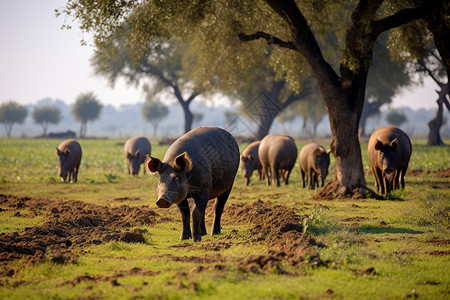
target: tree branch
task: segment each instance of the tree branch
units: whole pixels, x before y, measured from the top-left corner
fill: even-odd
[[[422,18],[434,12],[441,4],[444,0],[426,0],[420,5],[415,7],[402,10],[392,15],[382,19],[378,20],[373,23],[373,33],[375,37],[385,31],[390,29],[395,28],[408,23]]]
[[[266,40],[269,45],[277,45],[281,47],[290,49],[298,51],[293,43],[284,41],[274,36],[267,33],[258,31],[256,33],[249,35],[243,33],[239,33],[238,36],[241,41],[249,41],[256,40],[261,38]]]

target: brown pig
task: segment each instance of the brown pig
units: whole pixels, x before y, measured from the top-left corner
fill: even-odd
[[[307,175],[307,178],[309,189],[315,189],[315,186],[319,187],[318,177],[320,174],[321,180],[321,185],[323,188],[325,179],[328,174],[328,170],[330,162],[330,158],[329,156],[330,150],[327,150],[323,147],[317,143],[309,143],[302,148],[299,155],[299,159],[301,174],[302,176],[303,188],[306,187],[305,180],[305,175]]]
[[[221,230],[220,220],[226,202],[232,189],[233,184],[239,165],[239,147],[233,136],[223,129],[215,127],[200,127],[187,133],[175,141],[168,149],[163,160],[148,156],[145,162],[146,168],[153,173],[158,172],[160,177],[157,189],[158,197],[156,204],[161,208],[169,208],[173,203],[177,205],[182,216],[182,227],[181,240],[188,239],[193,235],[194,242],[201,241],[201,237],[206,234],[205,219],[205,209],[209,200],[216,198],[215,207],[215,217],[211,234],[219,234]],[[193,198],[195,203],[192,213],[192,235],[190,227],[190,210],[188,198]]]
[[[62,142],[56,149],[56,154],[59,158],[58,162],[59,174],[61,181],[65,182],[67,175],[69,176],[68,181],[72,180],[75,184],[77,181],[77,176],[82,156],[82,152],[80,144],[76,140],[70,139]]]
[[[259,146],[261,141],[255,141],[248,145],[243,151],[241,155],[241,159],[242,171],[243,175],[246,180],[246,185],[249,185],[251,176],[254,170],[257,170],[259,175],[259,180],[263,180],[262,167],[259,159],[258,152]]]
[[[372,171],[374,175],[378,191],[382,194],[386,194],[395,189],[404,188],[405,184],[404,177],[408,166],[412,151],[412,146],[409,138],[405,132],[394,126],[390,126],[388,127],[382,127],[374,131],[369,140],[368,145],[368,156]]]
[[[128,173],[134,175],[138,175],[141,163],[144,163],[147,154],[150,155],[151,153],[151,145],[149,141],[146,137],[137,137],[131,138],[126,141],[124,145],[124,154],[127,161],[128,167]],[[145,173],[145,167],[144,170]]]
[[[271,173],[273,185],[280,186],[280,175],[283,177],[286,185],[289,183],[289,176],[295,164],[298,152],[296,145],[292,137],[286,135],[276,134],[269,134],[262,139],[258,150],[258,154],[262,167],[263,173],[266,178],[267,185],[270,185],[270,178],[269,173]]]

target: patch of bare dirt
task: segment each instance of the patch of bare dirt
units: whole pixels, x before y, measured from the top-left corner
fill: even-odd
[[[14,260],[23,259],[33,262],[49,259],[56,263],[72,263],[76,258],[72,251],[75,248],[90,244],[99,244],[113,240],[118,240],[126,242],[145,242],[144,235],[145,231],[137,229],[123,232],[124,228],[140,225],[151,225],[155,223],[158,216],[153,210],[145,206],[139,207],[122,206],[113,208],[76,201],[53,201],[46,199],[38,199],[24,198],[8,195],[0,195],[0,205],[3,211],[9,210],[16,211],[15,216],[28,215],[44,215],[47,221],[42,226],[28,227],[20,232],[4,233],[0,234],[0,264],[4,264]]]
[[[242,205],[235,204],[227,208],[226,212],[228,222],[240,224],[245,223],[253,225],[251,231],[253,235],[252,242],[266,240],[268,247],[268,253],[264,255],[253,256],[243,259],[239,262],[239,268],[243,270],[258,273],[264,271],[274,271],[280,273],[286,273],[285,266],[296,266],[306,262],[322,263],[314,250],[314,246],[324,246],[319,244],[309,235],[303,234],[303,227],[301,224],[302,217],[297,214],[295,210],[281,205],[259,200],[250,204]]]

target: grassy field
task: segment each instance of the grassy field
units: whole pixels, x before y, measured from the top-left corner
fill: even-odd
[[[205,237],[201,242],[180,241],[181,219],[177,208],[160,209],[155,206],[157,175],[141,175],[134,178],[128,175],[122,151],[124,140],[80,140],[83,156],[77,184],[61,183],[57,175],[56,140],[26,139],[0,139],[0,299],[310,299],[450,299],[450,180],[448,176],[450,165],[450,147],[427,147],[424,141],[413,141],[413,153],[404,190],[393,192],[386,200],[356,199],[314,200],[315,191],[302,190],[299,167],[295,166],[289,185],[278,188],[268,187],[253,176],[251,186],[246,186],[239,171],[222,219],[222,235]],[[362,149],[368,187],[375,189],[373,176],[369,174],[366,145],[362,144]],[[168,146],[159,146],[152,140],[152,155],[162,159]],[[212,222],[212,201],[208,206],[206,218],[208,233]],[[16,241],[17,258],[8,253],[9,241]],[[36,244],[39,237],[35,253],[27,248],[27,244]],[[333,161],[327,181],[334,177]],[[35,234],[36,240],[25,241],[25,237]],[[298,141],[299,150],[307,141]]]

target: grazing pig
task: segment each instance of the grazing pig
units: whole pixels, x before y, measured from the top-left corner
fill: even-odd
[[[404,188],[405,184],[404,178],[409,162],[412,151],[412,146],[409,138],[406,133],[394,126],[382,127],[374,131],[369,140],[368,145],[368,156],[372,171],[374,175],[378,191],[382,194],[386,194],[395,189]]]
[[[259,180],[263,180],[262,167],[259,159],[258,152],[259,146],[261,141],[255,141],[247,146],[243,151],[241,155],[242,172],[244,177],[246,180],[246,185],[249,185],[251,176],[254,170],[257,170],[259,175]]]
[[[325,179],[328,174],[328,170],[330,162],[330,158],[329,156],[330,150],[326,150],[320,145],[316,143],[309,143],[302,148],[299,155],[299,160],[302,179],[303,184],[303,188],[306,187],[305,180],[305,175],[307,174],[309,189],[315,189],[316,184],[319,188],[318,176],[320,175],[322,184],[321,185],[323,188]]]
[[[144,137],[135,137],[127,140],[124,146],[124,154],[128,164],[128,173],[134,175],[138,175],[141,163],[144,163],[147,154],[150,155],[151,153],[151,147],[150,143],[148,139]],[[145,174],[145,167],[144,172]]]
[[[205,219],[205,209],[209,200],[216,198],[215,207],[215,217],[211,234],[219,234],[221,230],[220,221],[224,206],[229,196],[239,165],[239,149],[236,141],[231,134],[224,130],[216,127],[200,127],[187,133],[175,141],[168,149],[163,160],[148,156],[145,162],[146,168],[153,173],[158,172],[160,177],[157,189],[158,197],[156,204],[161,208],[167,208],[176,203],[182,216],[182,227],[181,240],[188,239],[193,235],[194,242],[201,241],[201,237],[206,234]],[[193,226],[191,236],[190,221],[190,210],[187,198],[193,198],[195,203],[192,213]]]
[[[68,174],[69,176],[68,181],[72,180],[75,184],[77,181],[77,176],[82,156],[82,152],[80,144],[76,140],[70,139],[62,142],[56,149],[56,154],[59,158],[58,162],[59,174],[61,181],[65,181]]]
[[[258,150],[258,154],[262,167],[262,171],[266,178],[267,185],[270,185],[270,179],[269,172],[272,176],[273,185],[280,186],[280,174],[284,179],[286,186],[288,183],[290,174],[295,164],[298,152],[296,145],[292,137],[286,135],[274,134],[269,134],[262,139]]]

